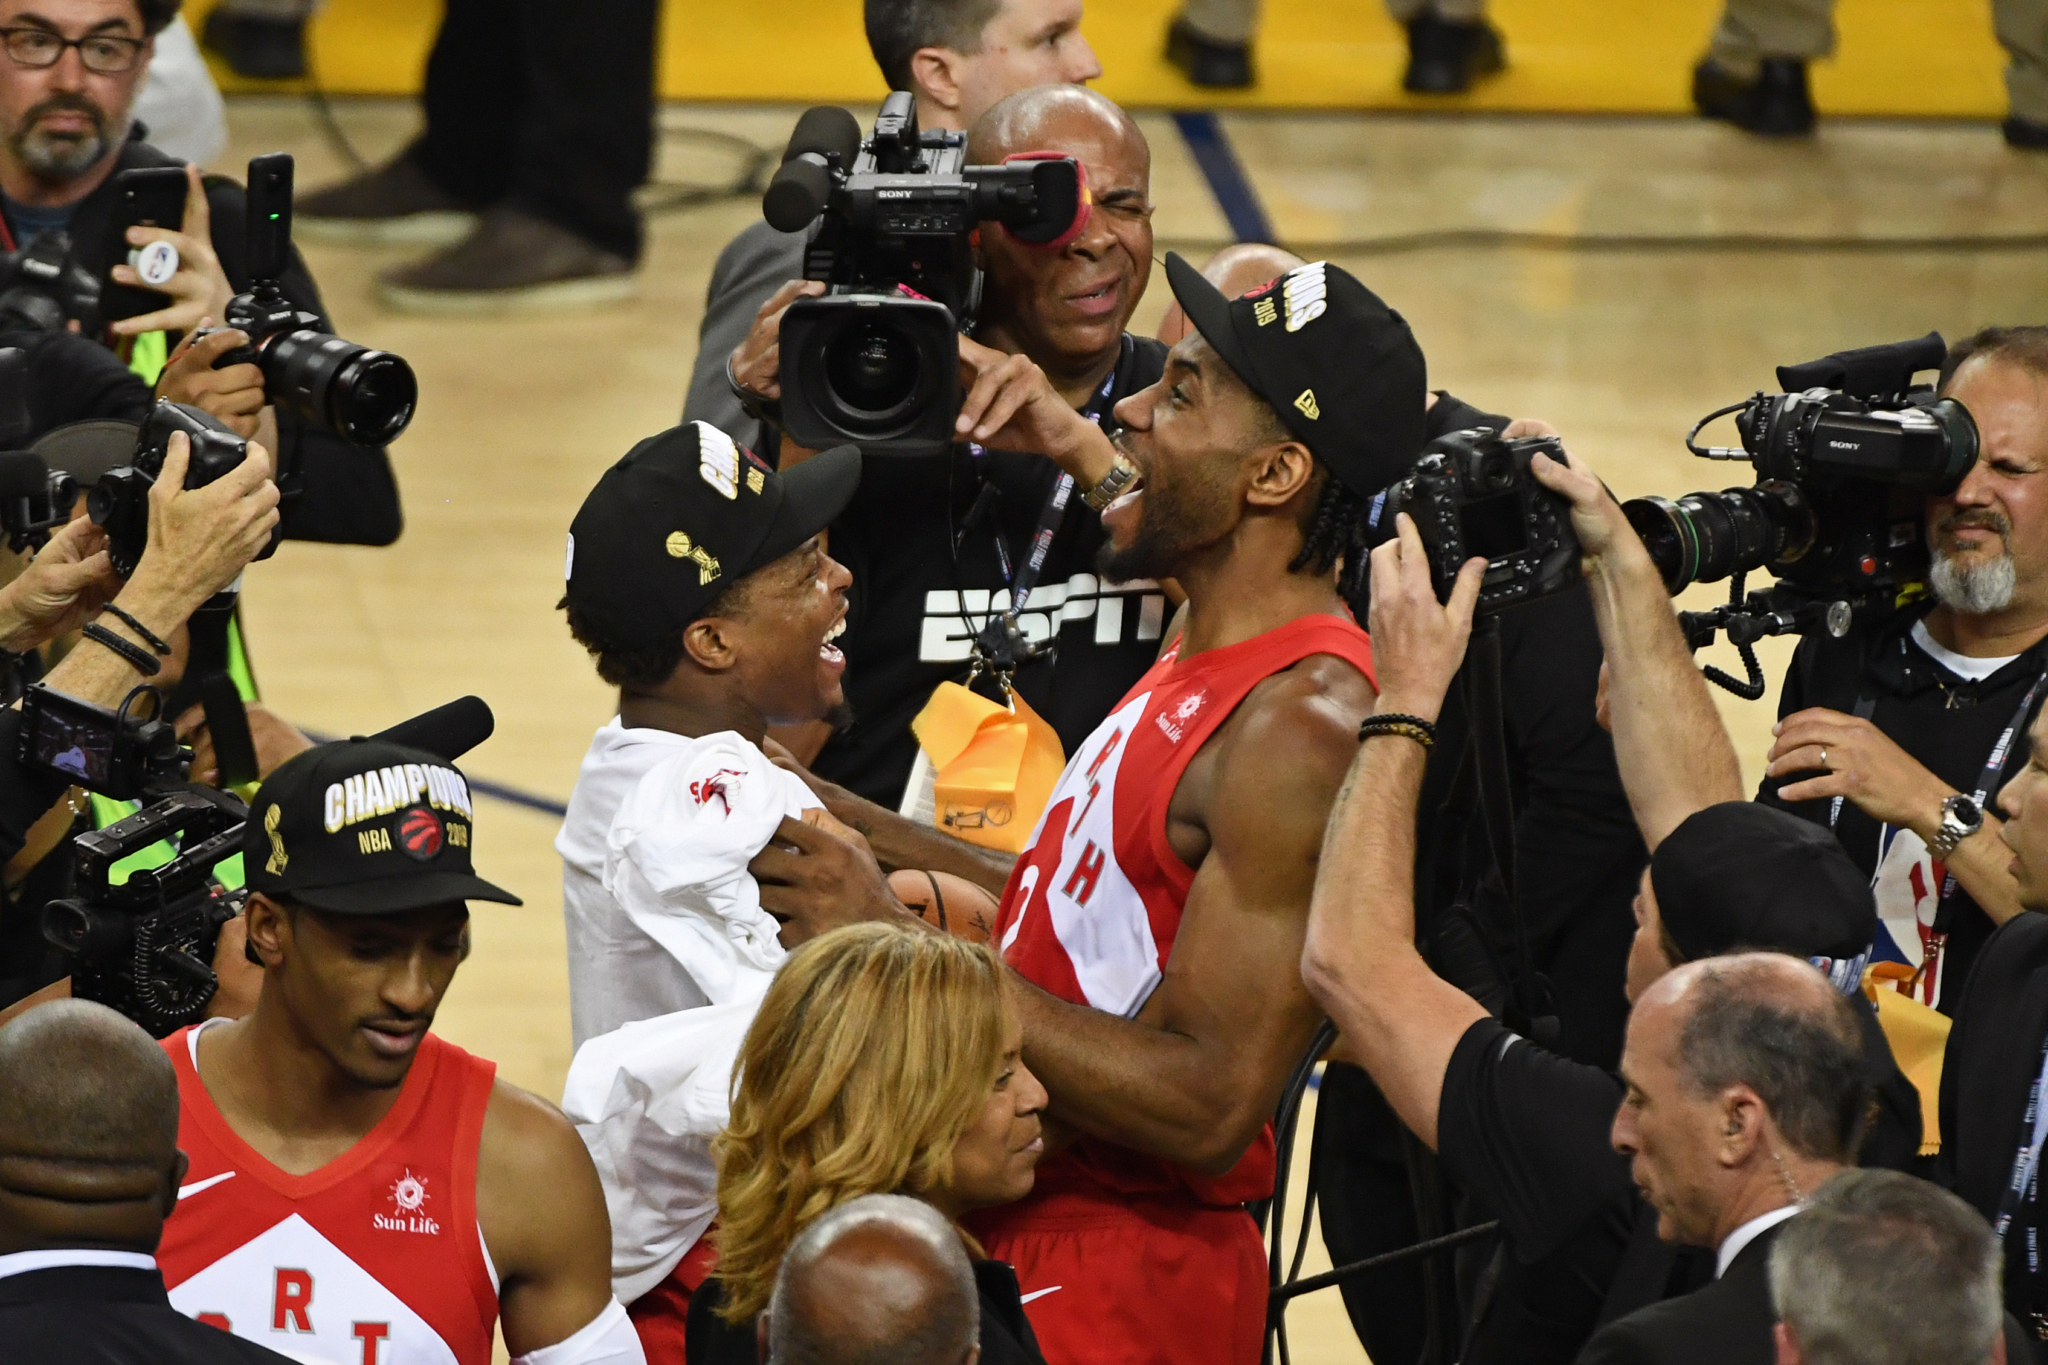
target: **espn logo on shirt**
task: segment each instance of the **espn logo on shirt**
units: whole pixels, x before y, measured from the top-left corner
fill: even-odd
[[[1063,583],[1034,586],[1017,621],[1025,639],[1036,645],[1059,632],[1063,642],[1113,646],[1131,641],[1157,642],[1162,636],[1167,614],[1167,600],[1156,582],[1142,579],[1115,585],[1104,584],[1096,575],[1082,573]],[[945,590],[928,591],[919,652],[920,663],[954,663],[969,660],[974,636],[991,612],[1003,612],[1010,603],[1007,590],[968,589],[963,593]],[[1092,630],[1069,629],[1092,621]]]

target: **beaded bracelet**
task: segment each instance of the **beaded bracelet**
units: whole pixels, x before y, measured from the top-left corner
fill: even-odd
[[[1436,733],[1434,724],[1418,716],[1396,713],[1370,716],[1361,723],[1358,736],[1361,743],[1374,736],[1390,735],[1414,739],[1426,749],[1432,748],[1435,741]]]

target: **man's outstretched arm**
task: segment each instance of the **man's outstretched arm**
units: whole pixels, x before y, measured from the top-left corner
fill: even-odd
[[[1347,1055],[1367,1070],[1401,1120],[1428,1146],[1436,1147],[1437,1117],[1444,1077],[1457,1042],[1487,1011],[1475,1000],[1433,973],[1415,946],[1414,891],[1416,816],[1428,751],[1414,739],[1392,734],[1364,741],[1329,819],[1301,963],[1304,984],[1341,1030]],[[1449,606],[1439,605],[1414,523],[1404,513],[1397,520],[1398,537],[1373,552],[1369,625],[1382,689],[1375,712],[1434,720],[1465,653],[1483,562],[1474,559],[1461,570]]]

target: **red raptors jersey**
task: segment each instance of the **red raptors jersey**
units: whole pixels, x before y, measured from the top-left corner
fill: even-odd
[[[163,1040],[178,1072],[181,1108],[179,1144],[191,1163],[157,1255],[173,1305],[188,1315],[300,1360],[335,1365],[490,1365],[498,1306],[496,1276],[483,1245],[476,1212],[477,1152],[496,1066],[429,1034],[423,1040],[395,1104],[374,1129],[336,1160],[304,1176],[288,1175],[234,1134],[197,1076],[196,1047],[201,1024]]]
[[[996,936],[1006,961],[1031,981],[1063,999],[1128,1017],[1137,1013],[1162,978],[1194,875],[1167,843],[1167,807],[1188,763],[1257,683],[1313,655],[1338,656],[1373,678],[1370,644],[1364,631],[1347,618],[1314,614],[1251,639],[1179,661],[1178,646],[1149,671],[1071,759],[1005,890]],[[1085,1140],[1041,1165],[1038,1188],[1046,1193],[1090,1182],[1127,1193],[1184,1189],[1202,1203],[1228,1206],[1271,1195],[1275,1155],[1269,1129],[1230,1173],[1210,1178],[1099,1140]]]

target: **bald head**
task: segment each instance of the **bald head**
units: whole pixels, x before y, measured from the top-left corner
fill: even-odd
[[[177,1148],[178,1096],[175,1072],[167,1055],[140,1027],[103,1005],[63,999],[36,1007],[0,1028],[0,1253],[40,1246],[109,1246],[153,1251],[184,1167]]]
[[[1279,247],[1262,243],[1236,243],[1217,251],[1202,268],[1202,276],[1227,299],[1233,299],[1306,263],[1303,259]],[[1184,338],[1191,329],[1184,313],[1177,301],[1169,306],[1156,335],[1160,341],[1171,346]]]
[[[872,1195],[853,1200],[816,1219],[795,1241],[782,1261],[768,1315],[768,1359],[775,1365],[972,1365],[978,1355],[979,1303],[972,1271],[957,1231],[937,1211],[921,1201],[894,1195]]]
[[[968,159],[971,164],[989,165],[1021,152],[1046,150],[1072,152],[1084,143],[1114,143],[1138,154],[1149,169],[1149,145],[1134,120],[1119,105],[1093,90],[1075,85],[1040,85],[1012,94],[989,108],[969,129]]]
[[[1736,1085],[1755,1091],[1787,1143],[1805,1157],[1844,1162],[1855,1149],[1866,1110],[1862,1030],[1853,1008],[1819,971],[1804,960],[1776,953],[1746,953],[1706,959],[1676,968],[1653,984],[1635,1008],[1676,1011],[1675,1053],[1678,1069],[1699,1096],[1712,1096]]]

